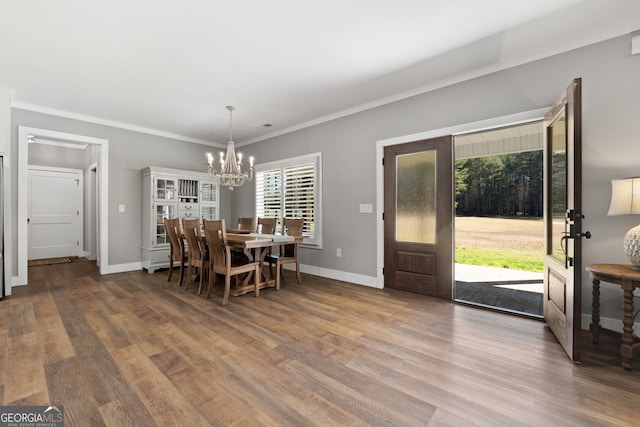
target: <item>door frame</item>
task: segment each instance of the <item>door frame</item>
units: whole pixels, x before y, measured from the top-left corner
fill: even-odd
[[[17,169],[18,175],[18,200],[17,251],[18,275],[12,278],[12,286],[26,285],[28,281],[27,248],[28,231],[27,226],[28,201],[29,197],[27,177],[28,173],[28,148],[30,139],[42,139],[56,142],[76,144],[88,144],[95,145],[98,152],[98,177],[100,192],[99,242],[100,274],[106,274],[110,272],[108,268],[108,200],[109,141],[105,139],[81,135],[23,126],[18,126],[18,150]]]
[[[34,165],[28,165],[28,176],[30,171],[58,172],[68,174],[74,174],[78,182],[78,192],[75,201],[78,214],[76,218],[76,239],[79,243],[74,254],[79,257],[84,251],[84,232],[83,234],[84,225],[84,171],[81,169],[54,167]],[[30,242],[27,245],[27,253],[29,248]],[[30,221],[28,221],[27,229],[29,227]]]
[[[87,216],[86,239],[87,245],[84,249],[85,255],[89,260],[96,260],[98,265],[100,265],[100,261],[97,248],[99,244],[99,226],[99,198],[98,175],[98,163],[92,163],[88,168],[88,174],[86,175],[87,187],[84,189],[87,196],[86,204],[88,209]]]
[[[383,164],[384,152],[384,147],[391,145],[403,144],[446,135],[458,135],[486,130],[493,128],[518,124],[534,120],[542,120],[550,107],[549,107],[468,123],[455,125],[450,127],[437,129],[376,141],[376,247],[377,251],[376,258],[376,288],[382,289],[384,285],[384,277],[383,273],[384,263],[384,223],[383,219],[384,207],[384,168]]]

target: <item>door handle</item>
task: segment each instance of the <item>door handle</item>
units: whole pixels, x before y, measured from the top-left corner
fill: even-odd
[[[583,233],[576,233],[576,237],[580,238],[583,237],[587,239],[590,239],[592,236],[590,232],[591,231],[587,231]]]

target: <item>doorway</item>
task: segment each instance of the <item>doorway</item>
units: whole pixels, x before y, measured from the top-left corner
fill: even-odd
[[[455,266],[454,297],[456,301],[539,318],[543,316],[543,289],[544,239],[543,206],[543,125],[541,120],[511,126],[491,129],[455,136]]]
[[[18,126],[18,240],[17,254],[18,266],[18,276],[14,278],[13,285],[26,285],[28,281],[27,259],[28,255],[28,205],[29,197],[28,180],[29,146],[35,142],[41,144],[57,146],[77,147],[83,145],[88,146],[90,161],[97,163],[98,210],[100,214],[98,217],[97,256],[100,261],[99,265],[101,274],[107,274],[118,270],[110,269],[108,263],[108,179],[109,141],[105,139],[50,130],[22,126]]]

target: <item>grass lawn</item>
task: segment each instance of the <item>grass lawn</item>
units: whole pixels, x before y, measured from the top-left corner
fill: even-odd
[[[543,234],[545,229],[542,218],[480,217],[456,217],[455,222],[455,263],[514,269],[528,271],[543,272],[544,245]]]

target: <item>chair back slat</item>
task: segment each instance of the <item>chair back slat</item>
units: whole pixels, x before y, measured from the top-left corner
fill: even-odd
[[[293,236],[297,237],[302,236],[303,226],[303,218],[284,218],[283,223],[284,234],[289,236]],[[295,258],[297,256],[296,252],[298,245],[296,244],[287,244],[281,246],[281,255],[285,257],[291,258]]]
[[[184,228],[184,235],[188,245],[189,249],[189,255],[190,259],[194,259],[197,260],[202,259],[202,250],[200,244],[198,233],[199,234],[197,229],[193,227],[189,228]]]
[[[182,233],[184,233],[185,229],[195,229],[199,232],[200,227],[198,218],[192,218],[183,217],[181,220],[182,229]]]
[[[303,218],[284,218],[283,225],[283,234],[290,236],[302,236],[303,226]]]
[[[253,225],[254,223],[254,218],[252,217],[238,217],[238,220],[237,229],[242,230],[248,230],[253,231],[254,229]]]
[[[212,264],[216,269],[226,265],[228,246],[226,239],[226,235],[225,220],[220,220],[206,221],[204,224],[204,234],[210,256],[210,260]]]
[[[274,234],[275,232],[277,222],[276,218],[258,218],[257,223],[257,227],[256,232],[264,234]]]
[[[181,261],[182,257],[182,246],[178,237],[179,222],[178,218],[165,218],[164,220],[165,230],[170,242],[170,251],[172,259],[176,261]]]

